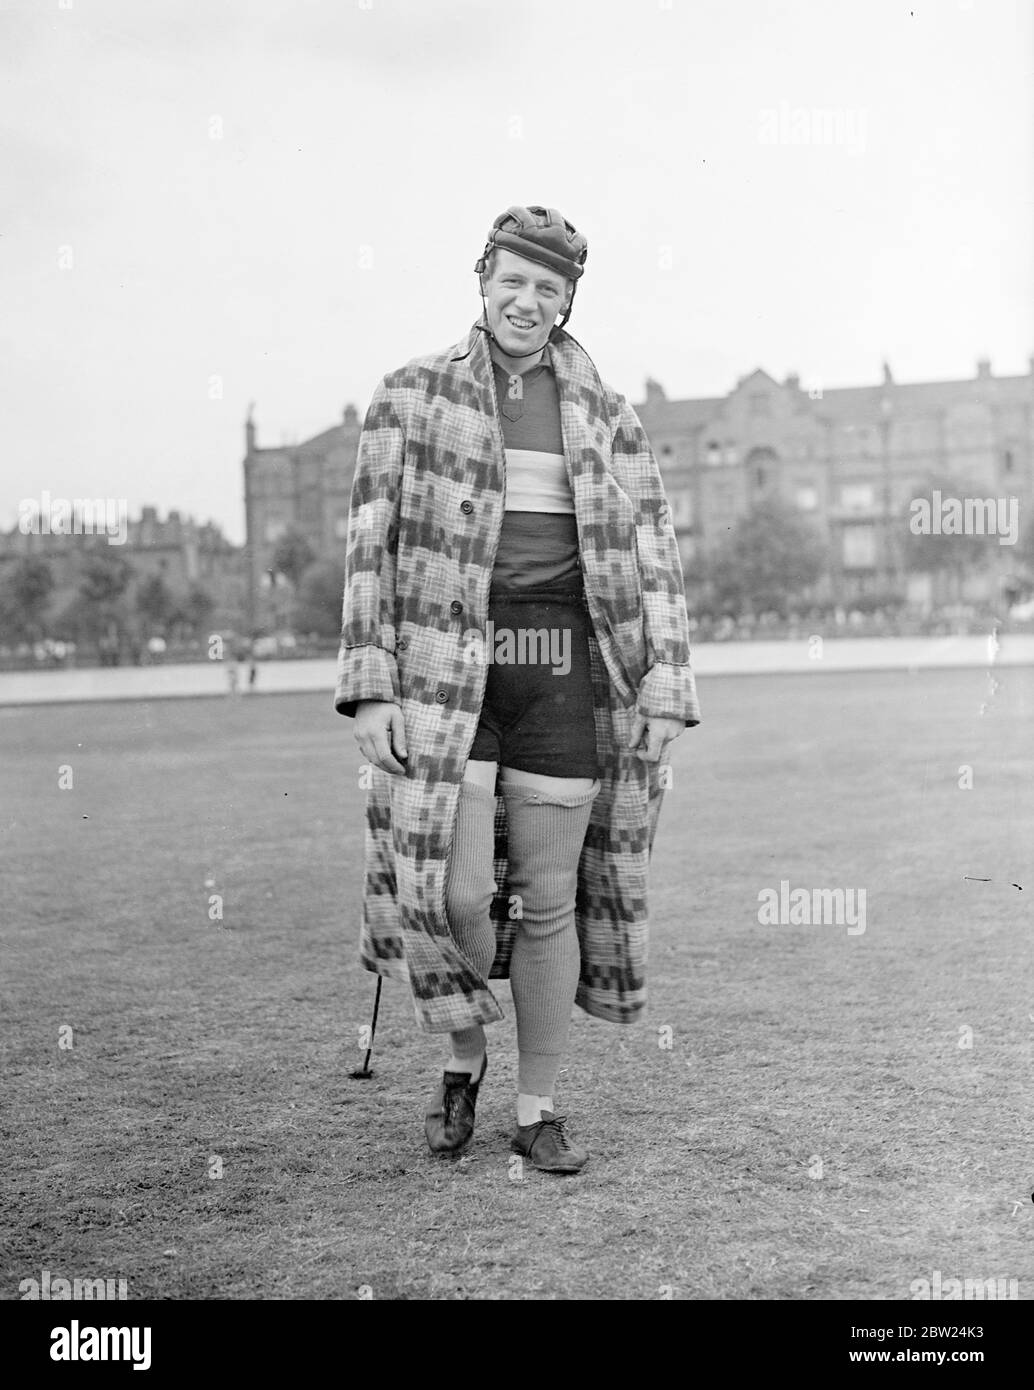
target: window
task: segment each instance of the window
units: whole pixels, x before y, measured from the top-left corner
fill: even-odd
[[[265,539],[267,544],[273,544],[279,540],[282,535],[287,531],[287,522],[274,518],[267,520],[265,531]]]
[[[335,524],[335,536],[340,539],[346,539],[348,530],[348,516],[344,515],[337,518]]]
[[[872,526],[848,526],[843,533],[843,565],[845,569],[869,569],[875,567],[876,544],[875,531]]]
[[[730,442],[726,442],[724,452],[724,463],[727,465],[735,465],[738,460],[738,452],[736,446]]]
[[[717,441],[709,441],[706,447],[706,460],[709,465],[717,465],[721,463],[722,459],[722,453],[720,445]]]
[[[870,483],[846,483],[841,485],[841,504],[846,509],[854,511],[863,511],[871,509],[874,504],[874,486]]]
[[[816,510],[818,504],[818,491],[815,485],[811,483],[802,483],[797,485],[795,498],[797,509],[804,511]]]

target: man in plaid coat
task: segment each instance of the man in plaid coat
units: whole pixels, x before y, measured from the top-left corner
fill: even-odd
[[[575,1002],[596,1018],[633,1021],[645,1003],[648,862],[668,772],[668,743],[700,718],[690,659],[683,579],[671,515],[649,442],[630,404],[601,380],[588,354],[564,329],[587,254],[586,241],[554,208],[513,207],[497,218],[477,267],[484,313],[452,349],[411,361],[381,380],[364,420],[351,501],[335,708],[351,717],[368,772],[361,960],[367,969],[407,983],[423,1030],[449,1033],[452,1051],[424,1124],[432,1151],[456,1155],[472,1137],[478,1089],[488,1064],[484,1026],[503,1016],[488,979],[510,978],[518,1035],[517,1125],[512,1147],[546,1172],[576,1172],[589,1157],[555,1113],[552,1094]]]

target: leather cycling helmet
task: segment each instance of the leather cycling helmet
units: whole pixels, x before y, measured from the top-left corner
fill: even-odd
[[[484,250],[473,268],[480,278],[486,268],[488,255],[495,248],[505,249],[543,266],[575,283],[582,276],[587,255],[587,239],[570,224],[557,209],[533,205],[526,206],[514,205],[494,220]],[[562,329],[568,320],[573,304],[575,286],[573,284],[571,298],[558,328]]]
[[[536,205],[520,206],[514,205],[494,220],[483,254],[475,268],[480,272],[492,247],[501,247],[542,265],[566,278],[577,280],[583,274],[587,253],[587,240],[555,209]]]

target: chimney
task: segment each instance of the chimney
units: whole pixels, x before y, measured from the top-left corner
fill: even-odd
[[[343,416],[343,422],[346,427],[353,428],[357,426],[357,410],[353,403],[349,403],[344,407]]]
[[[253,416],[254,406],[254,402],[249,403],[245,426],[246,448],[246,453],[250,455],[256,448],[255,440],[256,431]]]
[[[789,373],[785,380],[785,387],[797,392],[800,388],[800,379],[798,373]]]
[[[983,380],[987,380],[991,378],[991,361],[985,357],[977,360],[977,379]]]
[[[885,359],[882,364],[883,376],[883,384],[886,386],[890,386],[894,384],[893,378],[889,364]]]

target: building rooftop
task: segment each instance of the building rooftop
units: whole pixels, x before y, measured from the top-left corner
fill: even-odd
[[[800,387],[796,373],[780,384],[761,367],[741,378],[726,396],[679,399],[669,399],[656,379],[650,378],[645,382],[646,399],[634,409],[656,428],[684,429],[711,421],[738,392],[762,386],[772,391],[792,393],[802,409],[809,410],[817,417],[842,418],[884,415],[883,401],[889,401],[893,416],[900,418],[922,415],[957,405],[967,394],[984,401],[990,393],[998,400],[1028,401],[1034,389],[1034,358],[1030,375],[992,376],[989,363],[981,358],[975,377],[950,381],[903,383],[893,381],[886,365],[884,382],[867,386],[823,387],[821,397],[812,397]]]

